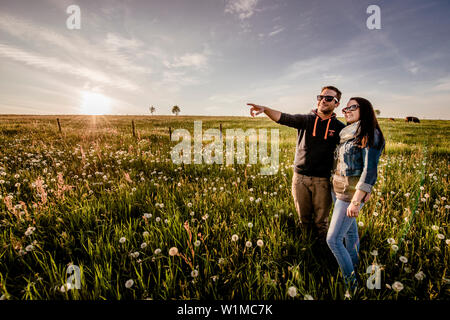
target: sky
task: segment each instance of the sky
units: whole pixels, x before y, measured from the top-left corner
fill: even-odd
[[[140,0],[133,1],[103,0],[90,1],[61,0],[0,0],[0,114],[92,114],[138,115],[150,114],[149,107],[154,105],[157,115],[170,115],[172,106],[179,105],[182,115],[249,116],[249,102],[267,106],[288,113],[307,113],[317,105],[315,99],[324,85],[334,85],[344,92],[337,115],[342,116],[341,109],[352,96],[366,97],[381,112],[380,117],[402,118],[409,116],[430,119],[450,119],[450,36],[449,1],[397,0],[382,1],[330,0],[313,1],[289,0]],[[366,24],[372,13],[366,11],[370,4],[380,7],[380,29],[369,29]],[[67,24],[72,12],[66,13],[70,4],[80,7],[80,29],[68,29]]]

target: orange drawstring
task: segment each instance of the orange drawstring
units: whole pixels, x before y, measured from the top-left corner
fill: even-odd
[[[316,128],[317,122],[319,117],[317,115],[316,117],[313,131],[313,136],[317,135],[315,134],[316,132]]]
[[[331,119],[332,118],[329,118],[326,129],[326,131],[324,139],[327,139],[327,135],[329,127],[329,126]]]

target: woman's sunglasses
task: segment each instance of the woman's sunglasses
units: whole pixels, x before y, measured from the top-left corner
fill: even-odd
[[[326,102],[330,102],[334,100],[336,100],[337,104],[339,102],[337,98],[332,96],[328,96],[318,95],[317,97],[317,101],[322,101],[320,100],[325,99]]]
[[[344,113],[344,114],[351,111],[354,111],[359,108],[359,106],[355,104],[356,105],[352,105],[348,107],[346,107],[342,109],[342,113]]]

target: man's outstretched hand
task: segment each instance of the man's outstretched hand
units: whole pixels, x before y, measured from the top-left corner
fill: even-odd
[[[251,103],[247,103],[247,105],[251,106],[250,110],[250,114],[253,118],[254,117],[264,112],[265,108],[266,107],[258,105]]]

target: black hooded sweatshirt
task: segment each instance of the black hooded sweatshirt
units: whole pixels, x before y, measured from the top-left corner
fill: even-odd
[[[277,123],[291,127],[296,128],[298,132],[296,152],[294,162],[294,169],[297,173],[308,176],[330,178],[333,165],[335,147],[339,144],[339,133],[346,125],[338,120],[334,112],[329,118],[323,119],[318,115],[317,109],[308,114],[297,114],[293,115],[285,113],[282,113],[280,118]]]

